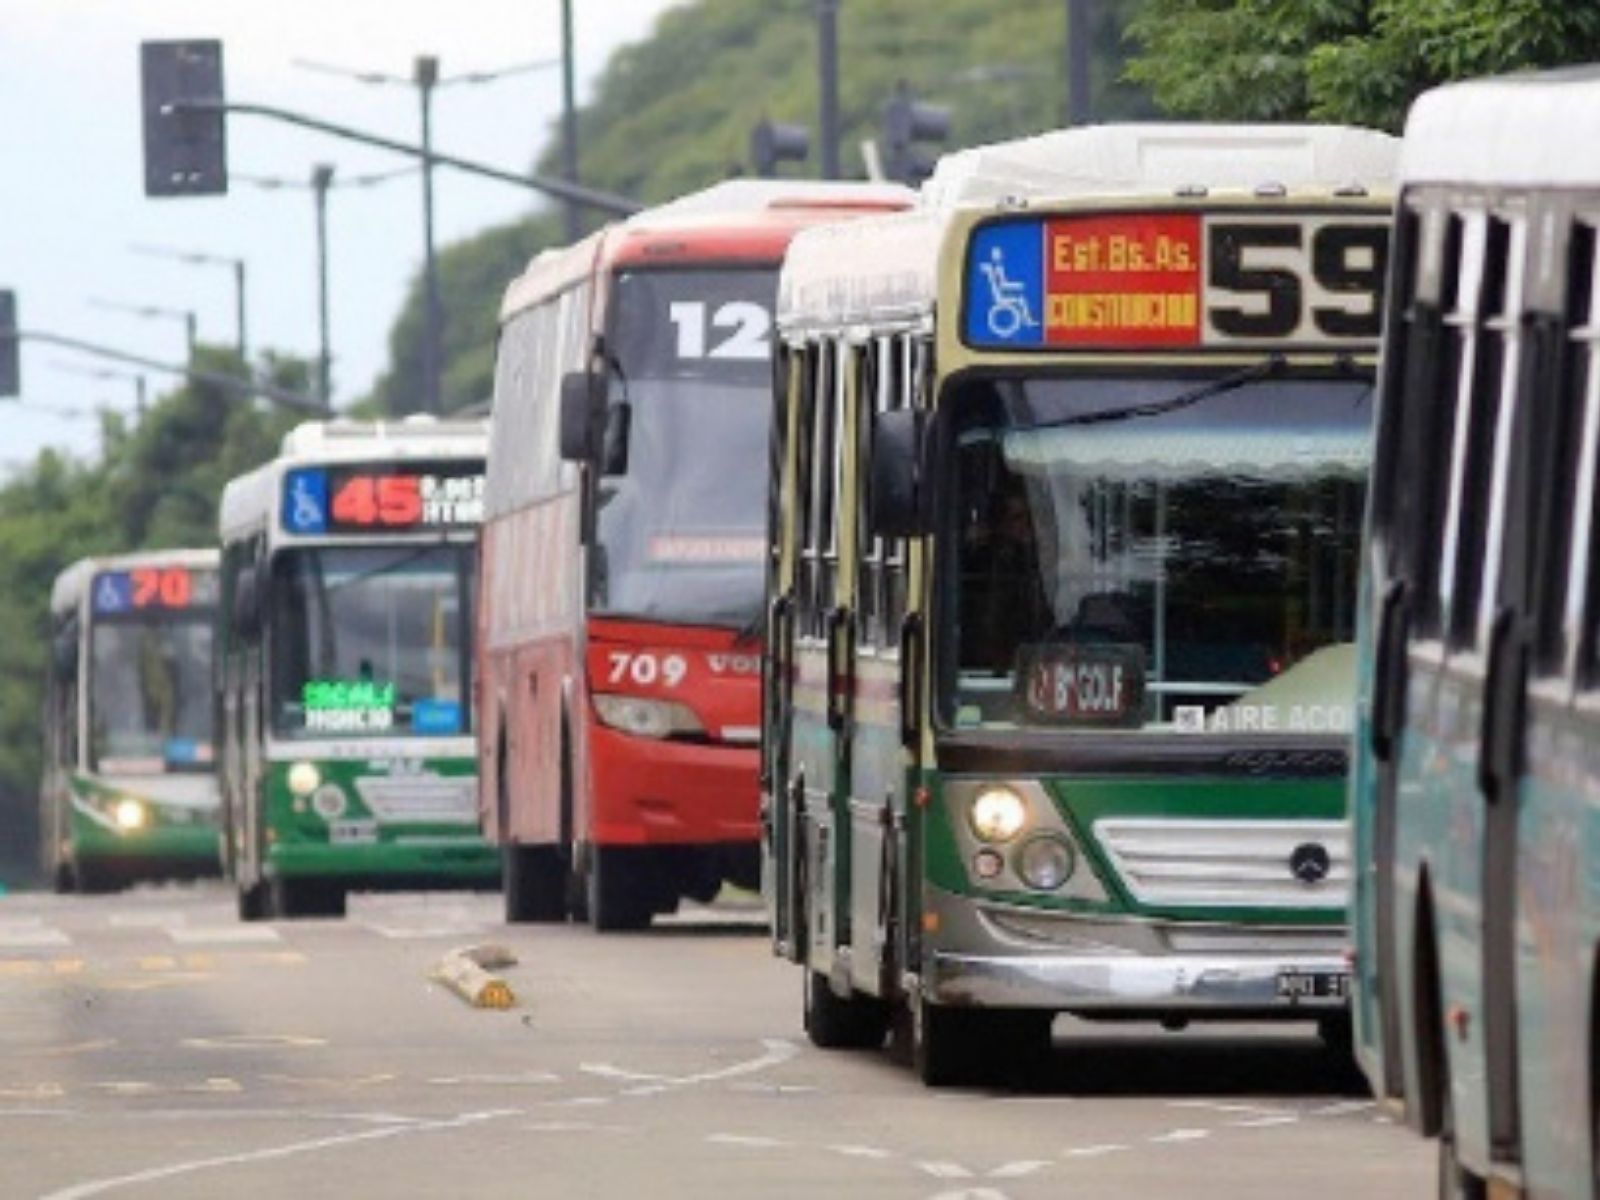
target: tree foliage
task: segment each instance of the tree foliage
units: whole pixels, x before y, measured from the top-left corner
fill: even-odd
[[[648,37],[615,53],[579,115],[581,176],[585,183],[653,203],[747,172],[750,129],[762,118],[808,125],[814,138],[806,173],[817,171],[817,44],[814,0],[700,0],[667,11]],[[1065,105],[1065,6],[1058,0],[1018,0],[999,7],[985,0],[873,0],[839,7],[841,161],[847,176],[863,176],[862,140],[879,138],[882,107],[902,79],[921,100],[948,105],[952,111],[951,148],[1038,132],[1062,125]],[[564,240],[560,215],[547,211],[449,247],[441,255],[441,294],[447,317],[444,398],[447,409],[486,399],[490,389],[496,312],[505,285],[537,249]],[[1100,0],[1096,7],[1091,78],[1096,118],[1144,117],[1154,112],[1142,88],[1123,79],[1123,26],[1133,0]],[[416,408],[421,321],[420,291],[414,285],[392,332],[390,368],[374,392],[382,409],[399,414]],[[559,174],[557,129],[550,127],[538,171]]]
[[[1600,55],[1600,5],[1553,0],[1147,0],[1128,30],[1138,48],[1128,67],[1128,77],[1147,86],[1164,111],[1183,116],[1219,120],[1318,120],[1357,123],[1398,132],[1410,102],[1424,89],[1452,80],[1591,61]]]
[[[190,383],[159,398],[136,426],[114,415],[102,419],[102,451],[97,460],[82,460],[48,450],[0,487],[0,880],[22,876],[31,867],[36,842],[33,832],[40,743],[39,717],[49,635],[48,600],[55,575],[80,557],[141,549],[216,545],[216,504],[225,481],[273,456],[282,434],[296,418],[255,405],[235,392],[210,383]],[[262,372],[281,386],[305,390],[309,376],[305,363],[268,358]],[[243,368],[234,355],[202,348],[198,366],[237,375]]]

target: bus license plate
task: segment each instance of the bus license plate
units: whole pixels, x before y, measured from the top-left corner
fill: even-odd
[[[1277,975],[1277,997],[1281,999],[1293,1001],[1315,999],[1348,999],[1349,973],[1341,971],[1281,970]]]

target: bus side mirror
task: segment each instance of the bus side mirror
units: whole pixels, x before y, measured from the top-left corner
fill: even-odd
[[[916,537],[926,532],[919,483],[924,424],[922,412],[911,409],[900,409],[877,414],[874,421],[869,467],[869,524],[874,535],[889,538]]]
[[[595,456],[595,410],[592,378],[587,371],[574,371],[563,375],[560,388],[559,429],[559,452],[563,460],[574,462],[591,462]]]
[[[259,567],[249,566],[241,570],[235,582],[233,600],[230,615],[233,632],[240,637],[250,637],[258,630],[261,619],[261,585]]]

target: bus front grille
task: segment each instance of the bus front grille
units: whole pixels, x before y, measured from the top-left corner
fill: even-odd
[[[472,778],[429,776],[360,777],[355,785],[362,801],[375,817],[385,822],[459,822],[476,820],[476,781]]]
[[[1337,909],[1346,905],[1351,878],[1349,840],[1346,825],[1340,821],[1124,818],[1105,818],[1094,823],[1094,833],[1129,893],[1140,904],[1161,907],[1237,907]]]

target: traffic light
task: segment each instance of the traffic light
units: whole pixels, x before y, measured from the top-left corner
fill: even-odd
[[[920,147],[918,142],[941,142],[949,135],[951,114],[948,107],[915,101],[907,84],[903,81],[898,84],[894,95],[884,107],[884,138],[887,148],[886,173],[890,179],[913,185],[919,184],[931,174],[937,155]]]
[[[227,193],[226,141],[221,41],[212,40],[191,41],[148,41],[141,44],[141,73],[145,179],[145,194],[152,197],[218,195]],[[200,103],[213,106],[204,111],[186,110],[184,106]]]
[[[10,290],[0,290],[0,397],[17,397],[20,393],[20,359],[17,329],[15,294]]]
[[[809,130],[804,126],[774,122],[764,119],[751,129],[750,152],[757,176],[765,178],[777,177],[779,163],[786,161],[804,162],[809,154]]]

